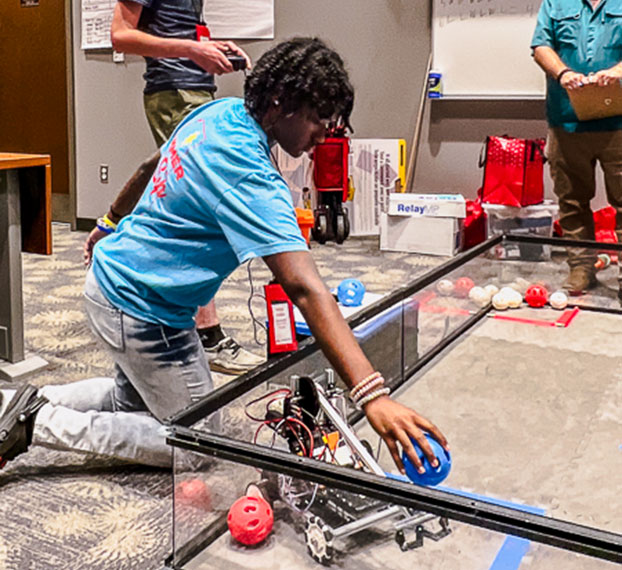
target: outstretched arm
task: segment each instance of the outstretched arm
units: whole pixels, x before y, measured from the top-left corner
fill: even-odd
[[[232,42],[206,41],[159,37],[139,30],[138,25],[142,9],[141,5],[131,1],[119,0],[115,6],[111,28],[111,39],[114,49],[119,52],[134,54],[157,58],[189,58],[206,71],[213,74],[233,73],[234,69],[225,54],[231,51],[245,58],[250,69],[250,58],[241,48]]]
[[[374,371],[371,364],[363,353],[349,327],[343,318],[333,297],[321,280],[311,256],[307,251],[282,253],[265,257],[264,260],[292,301],[297,305],[327,358],[341,378],[352,388]],[[410,440],[414,438],[432,464],[436,467],[436,458],[422,431],[428,431],[447,449],[447,442],[441,431],[428,420],[414,411],[392,400],[386,395],[373,400],[364,406],[366,416],[372,426],[384,440],[398,468],[403,474],[404,470],[397,445],[398,441],[418,470],[423,468]]]

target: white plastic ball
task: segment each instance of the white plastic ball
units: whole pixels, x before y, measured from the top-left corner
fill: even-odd
[[[485,307],[491,301],[491,296],[484,288],[479,286],[474,286],[469,292],[469,297],[477,306],[481,307]]]
[[[520,307],[523,301],[523,297],[520,292],[513,289],[512,288],[512,292],[507,292],[508,304],[509,308],[515,309]]]
[[[488,284],[483,288],[487,291],[491,298],[496,294],[499,292],[499,288],[496,285],[492,284]]]
[[[563,291],[557,291],[550,295],[549,299],[549,303],[552,308],[559,310],[565,309],[568,304],[568,297]]]
[[[523,278],[519,277],[514,280],[514,282],[509,286],[514,289],[524,296],[531,283]]]
[[[452,281],[448,279],[441,279],[436,286],[437,291],[442,295],[450,295],[454,289],[454,285]]]
[[[507,309],[509,305],[507,296],[501,292],[497,292],[492,298],[492,302],[493,306],[496,310],[503,310]]]

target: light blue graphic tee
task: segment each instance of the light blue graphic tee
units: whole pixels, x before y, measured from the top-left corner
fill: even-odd
[[[94,250],[93,271],[103,292],[113,305],[135,318],[176,328],[193,328],[195,311],[213,298],[224,279],[242,263],[252,258],[309,249],[299,229],[290,192],[284,180],[272,164],[267,136],[260,126],[248,113],[241,98],[223,98],[197,108],[181,123],[161,150],[161,158],[154,174],[133,212],[121,221],[116,232],[98,242]]]

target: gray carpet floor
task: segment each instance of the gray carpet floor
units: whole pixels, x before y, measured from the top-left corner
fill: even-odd
[[[104,458],[34,448],[9,464],[0,474],[0,570],[92,569],[96,570],[159,569],[171,549],[172,518],[171,513],[172,478],[170,472],[117,462]],[[82,287],[85,274],[81,249],[87,233],[70,231],[69,226],[54,224],[53,229],[53,256],[23,255],[25,335],[27,352],[44,357],[49,363],[46,369],[27,380],[35,385],[62,384],[90,377],[112,375],[112,360],[96,342],[88,327],[82,305]],[[445,260],[437,257],[380,252],[376,239],[351,239],[340,246],[312,244],[312,252],[320,272],[330,287],[336,287],[343,278],[354,277],[360,279],[370,292],[383,294],[401,286]],[[265,348],[256,343],[248,305],[250,287],[247,267],[237,270],[226,282],[217,296],[218,311],[226,330],[248,349],[261,353]],[[252,278],[256,289],[268,281],[269,273],[261,261],[252,262]],[[251,304],[260,321],[265,313],[262,299],[254,298]],[[230,380],[233,376],[215,375],[217,385]],[[258,331],[258,340],[263,342],[263,333]]]

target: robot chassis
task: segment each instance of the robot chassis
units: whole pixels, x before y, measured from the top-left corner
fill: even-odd
[[[270,500],[280,499],[296,512],[304,515],[305,539],[308,552],[315,561],[328,566],[335,553],[335,542],[367,529],[375,529],[381,523],[390,523],[398,547],[404,552],[422,546],[425,538],[438,541],[451,533],[447,518],[400,506],[392,505],[365,496],[341,491],[280,474],[271,474],[265,481],[264,489]],[[301,454],[386,477],[386,473],[373,456],[370,443],[359,439],[347,422],[345,394],[336,385],[333,371],[329,369],[317,379],[292,376],[290,393],[282,400],[282,411],[267,407],[266,422],[275,432],[285,438],[292,453]],[[330,450],[328,434],[333,437],[333,446]],[[414,533],[414,537],[408,538],[408,533]],[[298,425],[303,422],[307,428]]]

